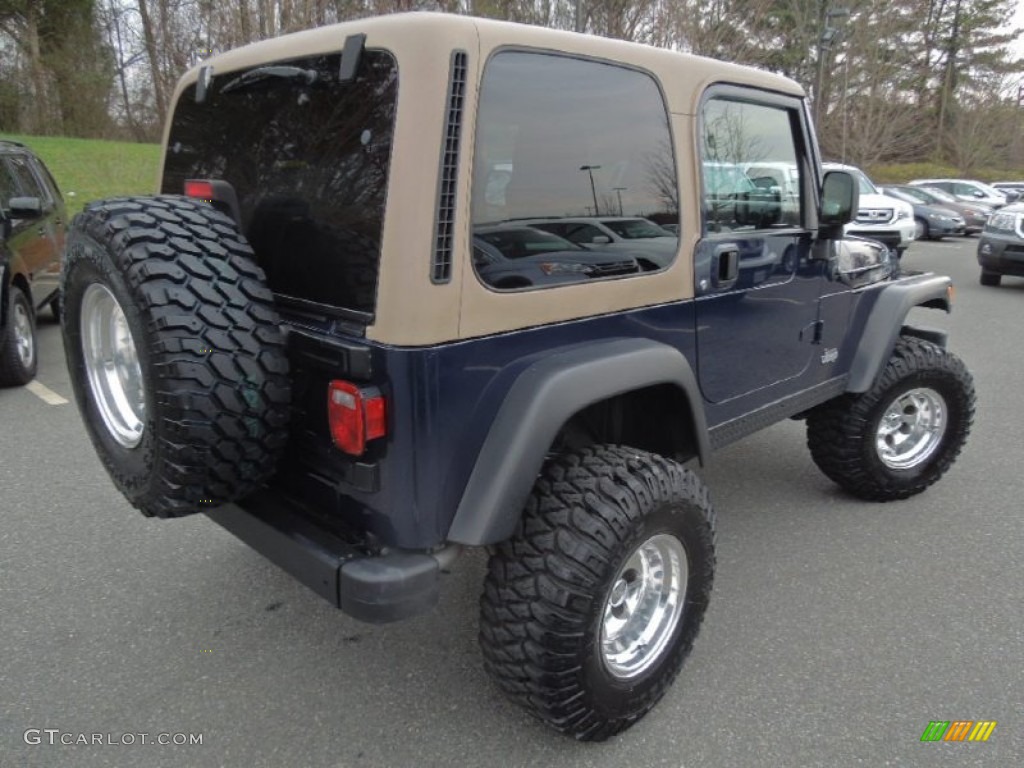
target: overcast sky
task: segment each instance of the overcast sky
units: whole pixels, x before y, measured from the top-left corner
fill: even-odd
[[[1012,21],[1011,29],[1017,29],[1024,28],[1024,2],[1018,2],[1017,5],[1015,15]],[[1015,44],[1010,45],[1018,56],[1024,58],[1024,35],[1020,35]]]

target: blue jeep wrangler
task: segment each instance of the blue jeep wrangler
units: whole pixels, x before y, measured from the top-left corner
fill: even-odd
[[[490,562],[481,601],[480,641],[487,669],[506,692],[547,723],[580,739],[602,740],[634,724],[664,695],[692,646],[709,600],[715,562],[713,509],[693,464],[709,462],[715,450],[782,419],[806,418],[811,456],[827,475],[852,494],[881,502],[924,491],[947,471],[966,441],[974,410],[973,382],[940,333],[907,325],[910,308],[951,309],[949,278],[899,273],[886,247],[841,234],[857,207],[857,184],[846,172],[823,173],[804,95],[793,81],[743,67],[605,39],[451,15],[413,14],[321,28],[217,55],[183,77],[166,130],[161,196],[95,201],[74,222],[63,275],[63,332],[79,407],[100,457],[120,490],[143,514],[167,518],[203,512],[346,612],[367,622],[393,621],[431,609],[438,597],[439,575],[463,547],[488,547]],[[551,238],[520,236],[502,255],[500,281],[474,253],[475,237],[559,220],[610,217],[656,220],[657,242],[623,246],[597,234],[545,258]],[[766,164],[789,169],[793,190],[754,184],[708,184],[708,174]]]

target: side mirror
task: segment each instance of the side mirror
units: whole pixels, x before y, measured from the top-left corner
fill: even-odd
[[[591,240],[591,244],[598,244],[602,245],[611,243],[611,238],[607,236],[603,235],[594,236]]]
[[[859,204],[859,189],[857,181],[852,174],[844,171],[830,171],[825,174],[822,186],[821,201],[821,208],[819,212],[819,226],[824,230],[832,230],[830,236],[834,237],[836,230],[841,230],[842,226],[852,221]]]
[[[17,219],[35,219],[42,216],[42,205],[39,197],[17,197],[9,199],[9,207],[12,218]]]

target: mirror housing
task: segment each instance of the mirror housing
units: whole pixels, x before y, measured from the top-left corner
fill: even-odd
[[[611,238],[605,235],[597,235],[592,238],[591,243],[593,244],[602,245],[612,243]]]
[[[43,212],[41,200],[37,197],[15,197],[10,199],[9,204],[9,209],[11,217],[15,219],[33,219],[40,218]]]
[[[845,171],[836,170],[825,172],[821,193],[821,207],[819,211],[819,225],[828,238],[841,235],[842,227],[854,219],[859,203],[859,186],[855,176]]]

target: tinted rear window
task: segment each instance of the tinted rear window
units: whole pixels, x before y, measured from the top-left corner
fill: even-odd
[[[195,103],[195,85],[185,91],[177,104],[170,131],[162,186],[165,193],[182,194],[186,179],[217,179],[231,184],[238,198],[243,231],[252,246],[273,290],[281,295],[369,314],[374,308],[397,93],[397,66],[392,56],[384,51],[364,50],[355,81],[339,82],[340,53],[275,63],[276,73],[254,70],[217,74],[202,104]],[[315,73],[289,76],[281,65]]]

